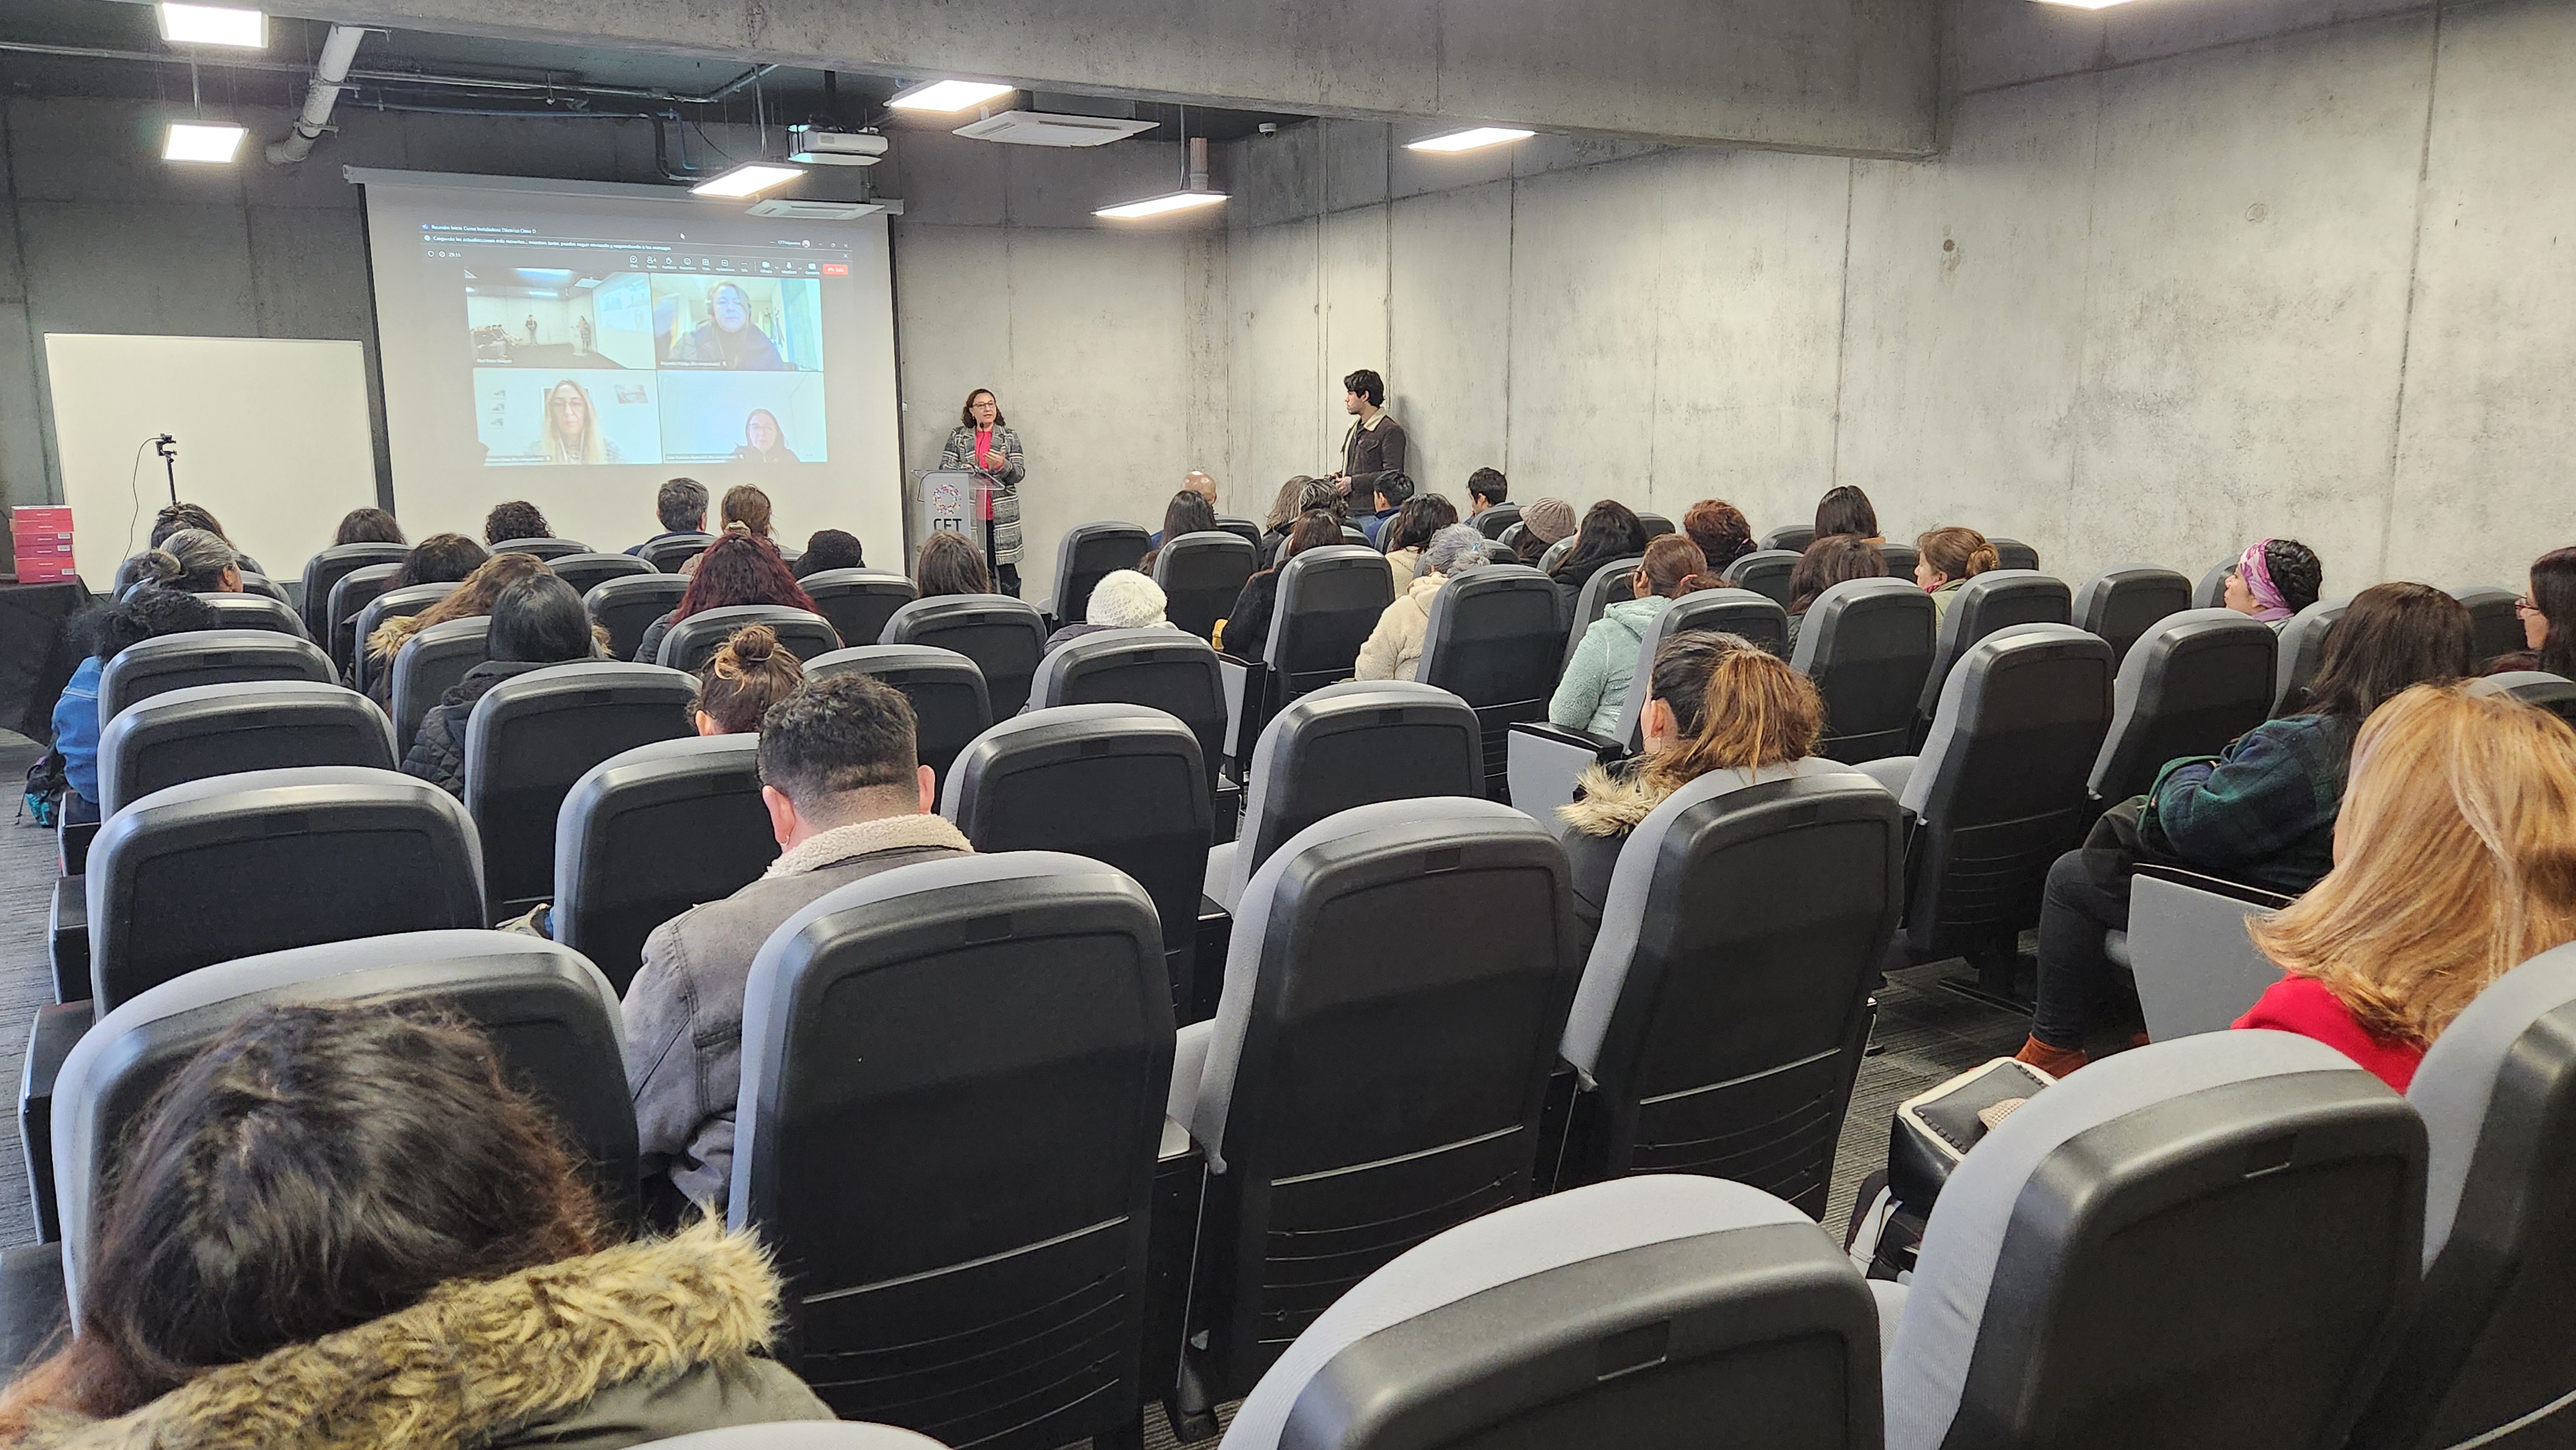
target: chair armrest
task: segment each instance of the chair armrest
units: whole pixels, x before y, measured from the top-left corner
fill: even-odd
[[[52,1109],[56,1080],[67,1057],[95,1020],[91,1001],[83,1001],[40,1007],[33,1022],[22,1070],[20,1120],[23,1153],[39,1240],[51,1242],[61,1237],[53,1172],[52,1143]]]
[[[0,1386],[6,1386],[67,1322],[67,1296],[62,1267],[60,1242],[19,1245],[0,1251]]]
[[[54,999],[57,1003],[84,1000],[91,995],[91,954],[86,912],[85,876],[60,877],[55,885],[48,919],[48,951],[54,979]]]
[[[1249,660],[1225,652],[1217,656],[1228,711],[1225,738],[1226,764],[1236,779],[1248,784],[1248,771],[1264,724],[1263,705],[1267,695],[1267,667],[1265,662]]]
[[[2141,862],[2135,868],[2135,876],[2149,877],[2210,894],[2225,897],[2274,910],[2284,908],[2294,903],[2297,897],[2191,869],[2154,863]]]
[[[1182,1028],[1176,1033],[1173,1072],[1167,1096],[1165,1147],[1167,1155],[1172,1146],[1170,1128],[1176,1126],[1186,1133],[1193,1123],[1201,1083],[1213,1035],[1213,1022],[1203,1022]]]
[[[1512,803],[1551,830],[1558,828],[1553,809],[1571,800],[1580,776],[1594,764],[1614,762],[1624,757],[1624,747],[1606,738],[1545,723],[1523,722],[1512,725],[1506,738],[1508,786]]]
[[[2280,969],[2255,948],[2247,933],[2248,919],[2271,914],[2275,908],[2237,894],[2222,894],[2141,870],[2134,879],[2126,946],[2138,998],[2154,1041],[2226,1029],[2281,977]]]
[[[66,820],[58,828],[58,873],[64,876],[84,875],[87,852],[102,823],[98,821],[72,823]]]

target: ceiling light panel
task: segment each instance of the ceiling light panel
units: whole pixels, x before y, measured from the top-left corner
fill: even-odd
[[[234,160],[245,134],[241,125],[173,122],[168,128],[163,159],[176,162],[228,163]]]
[[[771,163],[753,162],[740,165],[691,188],[693,195],[718,198],[744,198],[805,175],[802,168]]]
[[[1094,216],[1113,219],[1134,219],[1152,217],[1219,204],[1228,199],[1225,193],[1185,190],[1147,199],[1096,210]]]
[[[163,2],[158,8],[163,40],[176,44],[263,48],[266,42],[264,13],[258,10]]]
[[[937,113],[953,113],[1014,93],[1016,88],[1007,84],[949,79],[918,85],[897,93],[887,101],[889,108]]]
[[[1521,128],[1482,126],[1408,142],[1407,149],[1435,153],[1456,153],[1524,140],[1535,134],[1532,130]]]

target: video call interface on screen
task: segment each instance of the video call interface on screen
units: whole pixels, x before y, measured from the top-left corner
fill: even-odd
[[[756,244],[546,236],[521,228],[431,225],[422,227],[422,255],[434,275],[452,278],[461,302],[458,357],[471,369],[476,433],[485,466],[686,463],[821,463],[827,461],[822,288],[849,284],[850,252],[805,240]]]

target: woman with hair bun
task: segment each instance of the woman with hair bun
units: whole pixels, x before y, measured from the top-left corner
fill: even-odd
[[[1947,608],[1969,577],[2000,568],[2000,554],[1980,532],[1965,527],[1953,526],[1932,530],[1917,537],[1918,558],[1914,573],[1916,584],[1930,594],[1936,607],[1936,619],[1946,617]]]
[[[2286,621],[2318,600],[2322,582],[2322,563],[2312,550],[2293,539],[2264,539],[2248,547],[2225,578],[2224,607],[2268,623],[2277,630]]]
[[[175,532],[135,560],[138,582],[196,594],[243,592],[240,556],[220,537],[204,530],[189,529]]]
[[[698,698],[691,715],[697,735],[703,736],[756,733],[768,708],[791,693],[805,679],[800,660],[780,643],[773,629],[766,625],[753,623],[734,633],[698,672]]]
[[[1555,725],[1606,736],[1617,726],[1645,636],[1676,598],[1720,583],[1706,572],[1706,559],[1700,547],[1684,534],[1664,534],[1647,542],[1640,567],[1631,575],[1632,598],[1608,604],[1602,616],[1589,625],[1565,667],[1548,708],[1548,719]]]

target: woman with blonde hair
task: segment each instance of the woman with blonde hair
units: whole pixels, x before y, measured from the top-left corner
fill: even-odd
[[[1917,537],[1918,557],[1914,573],[1916,584],[1932,596],[1937,618],[1944,617],[1951,602],[1968,578],[2000,567],[2000,554],[1980,532],[1965,527],[1954,526],[1935,529]]]
[[[602,434],[596,408],[587,390],[573,379],[562,379],[547,391],[540,435],[527,451],[543,462],[557,464],[623,463],[621,451]]]
[[[530,554],[507,553],[492,556],[463,579],[456,589],[418,614],[386,619],[365,641],[370,658],[370,693],[380,705],[390,706],[391,663],[410,639],[426,628],[455,619],[488,616],[497,598],[508,586],[528,577],[551,572],[541,560]]]
[[[2335,868],[2297,903],[2251,926],[2254,943],[2286,973],[2235,1026],[2290,1031],[2326,1042],[2403,1093],[2428,1047],[2487,986],[2529,958],[2576,939],[2576,732],[2548,712],[2499,696],[2472,696],[2455,686],[2417,685],[2372,714],[2353,746],[2350,782],[2334,832]]]

